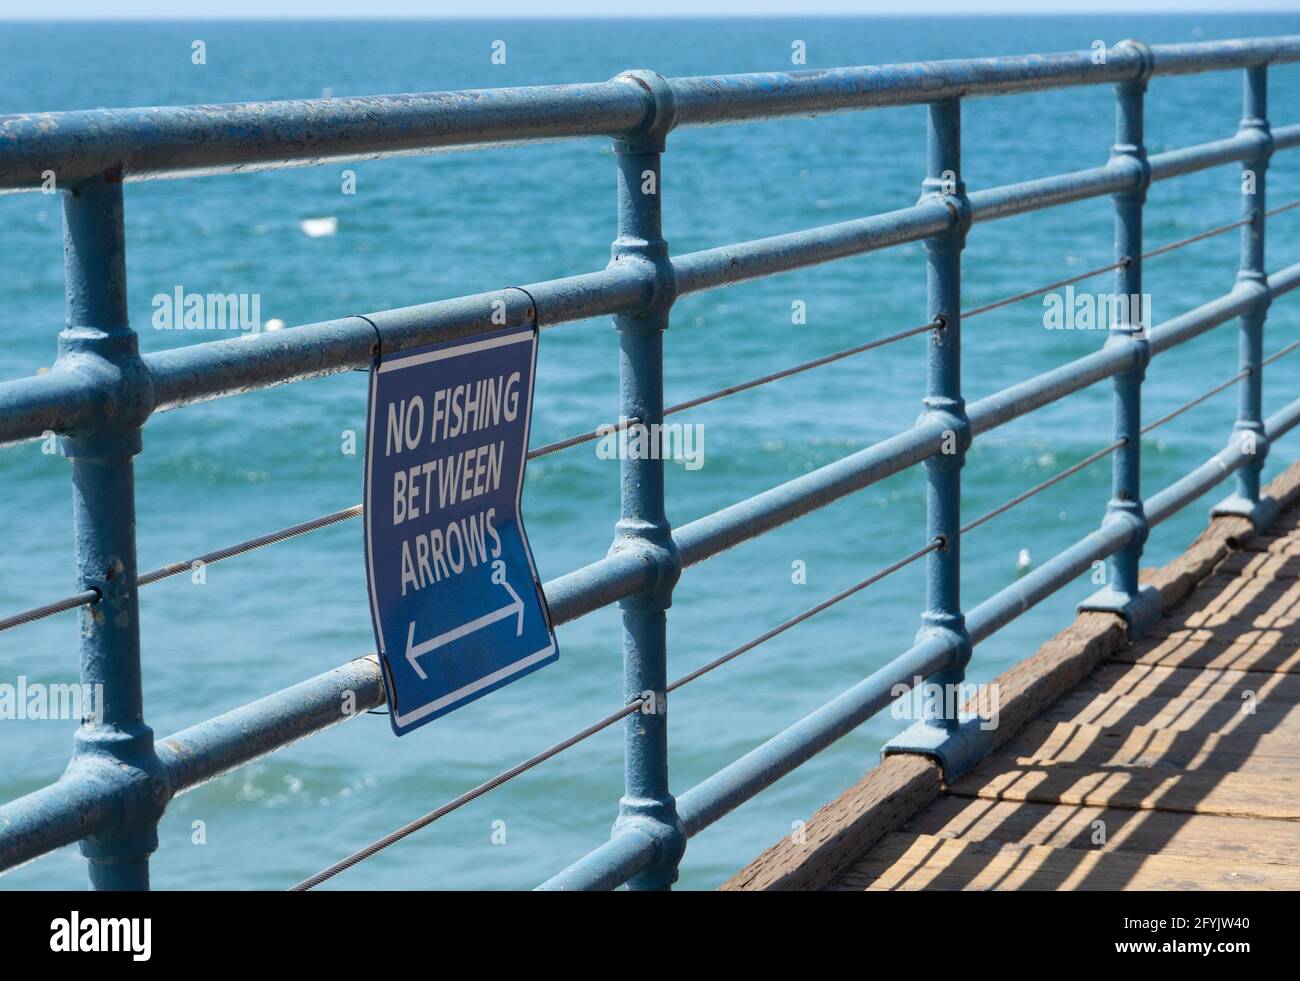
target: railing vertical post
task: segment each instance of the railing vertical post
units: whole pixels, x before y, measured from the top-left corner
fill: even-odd
[[[663,340],[676,290],[661,221],[661,156],[674,116],[671,86],[656,73],[637,71],[619,77],[646,90],[650,111],[641,132],[615,141],[618,170],[618,235],[612,247],[612,264],[641,264],[649,287],[646,306],[636,314],[614,317],[620,345],[621,418],[632,422],[629,437],[645,434],[643,445],[655,449],[647,454],[632,451],[640,440],[630,437],[621,459],[621,516],[616,527],[614,549],[638,549],[654,564],[658,574],[650,589],[620,602],[623,622],[624,694],[627,702],[644,699],[643,709],[625,721],[625,788],[614,833],[631,830],[646,834],[656,844],[655,862],[628,882],[632,889],[668,889],[675,880],[687,840],[668,782],[666,614],[681,567],[664,506],[664,466],[660,436],[663,417]]]
[[[1140,41],[1124,40],[1116,47],[1138,61],[1137,77],[1116,85],[1116,138],[1109,165],[1132,175],[1131,186],[1114,195],[1115,215],[1116,301],[1112,306],[1106,346],[1129,348],[1133,366],[1114,377],[1114,439],[1123,443],[1113,456],[1112,490],[1104,522],[1126,521],[1131,527],[1129,542],[1112,556],[1110,583],[1083,603],[1079,609],[1113,611],[1125,616],[1131,637],[1137,637],[1159,617],[1162,609],[1158,591],[1139,584],[1139,564],[1149,528],[1142,501],[1140,483],[1141,443],[1141,390],[1151,353],[1148,339],[1150,303],[1143,291],[1142,261],[1143,235],[1143,208],[1152,176],[1144,144],[1144,98],[1154,61],[1150,49]]]
[[[944,326],[930,332],[927,354],[927,391],[923,401],[925,418],[942,420],[947,437],[941,453],[924,461],[927,480],[927,534],[929,541],[942,540],[942,547],[926,556],[926,609],[922,615],[922,635],[943,631],[959,642],[953,666],[932,679],[941,697],[928,699],[927,719],[948,730],[957,727],[956,713],[944,711],[955,699],[942,696],[960,686],[971,651],[960,601],[960,516],[961,474],[970,440],[970,428],[961,391],[961,255],[972,216],[961,176],[961,104],[957,98],[931,104],[928,111],[927,172],[921,200],[936,196],[954,207],[959,217],[950,231],[926,240],[928,317]]]
[[[79,590],[98,590],[100,599],[82,610],[80,623],[82,692],[91,695],[93,709],[84,709],[70,768],[92,778],[108,770],[115,779],[102,781],[118,815],[114,828],[82,841],[93,889],[148,889],[150,854],[157,848],[157,823],[167,796],[150,729],[143,721],[134,506],[133,456],[141,450],[140,427],[152,408],[152,385],[127,316],[122,180],[112,175],[83,183],[64,195],[65,266],[68,323],[58,339],[60,367],[79,373],[100,392],[101,407],[90,427],[63,435],[62,451],[71,461]]]
[[[917,642],[939,635],[946,638],[953,653],[950,665],[927,680],[921,699],[922,719],[887,744],[885,753],[918,752],[937,758],[950,781],[966,769],[974,757],[971,752],[981,739],[978,726],[965,724],[958,714],[966,666],[971,658],[971,643],[960,601],[961,473],[972,438],[962,393],[961,368],[961,256],[973,217],[961,175],[961,100],[954,98],[931,103],[928,109],[927,170],[920,200],[942,202],[954,217],[947,230],[926,240],[928,317],[939,326],[930,332],[927,353],[927,385],[921,422],[939,422],[944,434],[940,453],[925,460],[928,540],[941,545],[926,556],[926,605]]]
[[[1277,511],[1276,501],[1260,498],[1261,474],[1269,447],[1262,416],[1262,367],[1264,323],[1271,300],[1265,269],[1266,195],[1266,175],[1274,145],[1267,114],[1267,65],[1257,65],[1244,70],[1243,113],[1238,132],[1256,138],[1257,152],[1242,161],[1242,215],[1249,223],[1242,226],[1240,263],[1236,288],[1254,292],[1255,305],[1239,318],[1239,366],[1244,375],[1239,388],[1239,405],[1233,432],[1252,456],[1236,473],[1236,491],[1212,510],[1215,515],[1234,514],[1250,518],[1259,529],[1269,524]]]

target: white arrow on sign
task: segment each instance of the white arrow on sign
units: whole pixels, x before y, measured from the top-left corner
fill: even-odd
[[[411,621],[408,630],[408,640],[406,658],[421,680],[427,679],[427,674],[419,665],[418,658],[460,638],[513,615],[517,617],[517,636],[522,635],[525,611],[523,601],[507,581],[503,579],[500,583],[513,599],[509,604],[469,622],[438,635],[417,645],[414,641],[416,623]]]

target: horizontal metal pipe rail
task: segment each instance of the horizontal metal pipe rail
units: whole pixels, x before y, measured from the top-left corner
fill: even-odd
[[[125,180],[250,171],[578,137],[625,136],[639,132],[654,112],[654,96],[636,83],[621,78],[597,83],[439,93],[162,108],[35,113],[0,118],[0,191],[37,190],[48,168],[74,183],[120,168]],[[760,74],[668,79],[678,128],[831,112],[927,103],[947,98],[1001,95],[1087,84],[1124,82],[1145,71],[1141,56],[1122,46],[1107,50],[1105,63],[1098,64],[1093,51]],[[1300,35],[1280,38],[1152,46],[1153,72],[1157,76],[1300,61]]]
[[[1123,571],[1151,529],[1234,473],[1240,487],[1227,510],[1267,521],[1256,478],[1268,445],[1300,423],[1300,398],[1264,420],[1258,412],[1263,310],[1300,284],[1300,263],[1264,274],[1262,173],[1274,153],[1300,145],[1300,123],[1269,129],[1266,112],[1266,67],[1300,60],[1300,36],[1157,46],[1125,41],[1098,59],[1088,52],[755,75],[668,79],[636,71],[602,83],[468,92],[140,110],[109,110],[0,117],[0,191],[36,190],[51,168],[64,188],[69,320],[53,370],[0,385],[0,444],[59,433],[78,473],[80,601],[134,605],[134,593],[99,577],[97,561],[129,548],[128,583],[135,582],[131,458],[139,449],[139,429],[153,412],[368,366],[378,347],[386,354],[513,325],[550,326],[597,316],[667,319],[674,298],[905,243],[925,241],[930,258],[930,387],[922,420],[902,433],[666,533],[672,550],[636,535],[621,538],[607,556],[544,585],[556,625],[617,602],[638,600],[628,669],[656,685],[665,657],[651,606],[669,552],[677,572],[919,463],[929,472],[931,545],[910,556],[930,563],[927,627],[914,646],[839,696],[674,800],[643,768],[663,763],[667,730],[629,729],[628,787],[651,788],[655,809],[620,822],[612,839],[544,884],[546,888],[666,887],[686,840],[877,713],[917,677],[959,677],[971,648],[1107,556]],[[124,313],[122,185],[135,180],[275,168],[587,136],[614,137],[621,164],[657,166],[664,137],[676,128],[907,104],[930,106],[930,173],[917,204],[875,216],[664,258],[662,271],[636,256],[598,272],[140,356]],[[965,406],[960,389],[959,255],[971,225],[1108,194],[1117,202],[1117,282],[1140,283],[1142,202],[1151,183],[1234,161],[1261,174],[1259,193],[1243,200],[1242,265],[1231,291],[1154,327],[1116,322],[1103,348]],[[955,592],[961,458],[947,459],[954,432],[968,440],[1107,378],[1134,397],[1149,359],[1236,317],[1242,324],[1241,408],[1229,445],[1204,464],[1145,501],[1133,492],[1139,439],[1122,436],[1097,455],[1115,457],[1117,494],[1138,506],[1112,504],[1101,527],[962,616]],[[70,768],[54,784],[0,807],[0,870],[81,840],[97,888],[146,887],[156,821],[172,797],[348,718],[339,709],[350,692],[353,715],[384,704],[383,684],[375,657],[364,657],[155,742],[138,709],[139,626],[82,632],[83,680],[104,678],[120,693],[99,733],[82,729]],[[1115,83],[1120,106],[1115,150],[1101,166],[968,193],[960,179],[960,100],[1096,83]],[[1141,145],[1141,99],[1151,77],[1243,68],[1246,109],[1238,134],[1147,157]],[[662,401],[659,356],[638,340],[624,390]],[[628,233],[653,240],[658,203],[633,202]],[[624,502],[625,516],[652,518],[663,502],[641,490]],[[1115,608],[1140,630],[1136,594]],[[967,530],[1055,482],[1055,478],[967,526]],[[950,737],[957,720],[934,718],[924,722]],[[968,316],[1044,291],[1039,290],[967,312]],[[655,482],[654,468],[641,465],[636,476]]]
[[[533,322],[544,328],[593,317],[635,311],[647,302],[648,286],[634,271],[615,266],[602,271],[409,307],[300,326],[288,331],[202,343],[144,356],[155,394],[154,412],[297,381],[367,368],[379,342],[387,353]],[[948,210],[931,202],[871,217],[677,256],[671,259],[679,297],[915,241],[952,229],[953,217]],[[71,430],[92,420],[100,405],[92,388],[56,368],[42,376],[0,383],[0,445]],[[974,221],[992,220],[1125,190],[1134,185],[1134,176],[1120,168],[1102,167],[970,193]],[[1253,143],[1233,142],[1235,155],[1221,160],[1216,153],[1162,176],[1171,176],[1239,159]],[[1162,159],[1202,148],[1151,156],[1153,171],[1159,171]]]

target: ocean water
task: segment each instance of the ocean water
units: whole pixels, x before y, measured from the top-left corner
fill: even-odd
[[[0,24],[0,113],[365,94],[597,80],[635,66],[681,75],[788,69],[793,40],[805,41],[809,68],[1082,48],[1135,35],[1152,43],[1295,32],[1300,16],[450,23]],[[341,166],[130,185],[127,191],[130,306],[146,352],[211,337],[151,328],[151,296],[175,290],[260,293],[262,316],[298,325],[602,268],[614,233],[614,162],[603,140],[355,164],[357,194],[341,194]],[[283,888],[609,712],[621,702],[618,612],[606,609],[559,629],[560,662],[398,741],[381,715],[366,715],[176,799],[163,820],[151,874],[157,888]],[[210,567],[205,585],[180,577],[141,591],[146,718],[160,737],[340,664],[373,649],[357,521]],[[139,562],[151,568],[359,501],[363,452],[343,453],[346,432],[364,433],[366,376],[356,372],[162,414],[150,421],[137,465]],[[665,233],[676,253],[849,219],[913,203],[924,167],[923,107],[691,130],[673,136],[664,166]],[[925,376],[920,336],[686,414],[705,429],[705,466],[669,468],[669,516],[678,525],[888,437],[916,420]],[[913,325],[924,319],[924,249],[916,244],[680,300],[666,341],[667,397],[674,402]],[[916,468],[686,571],[669,618],[670,676],[678,676],[923,544],[923,476]],[[672,700],[671,785],[683,792],[909,647],[924,594],[919,563],[680,691]],[[621,789],[622,735],[610,729],[334,880],[328,888],[529,888],[606,838]],[[1111,89],[1095,87],[971,101],[965,106],[965,178],[972,190],[1104,162],[1114,126]],[[74,587],[68,462],[32,443],[0,450],[0,535],[9,558],[0,574],[0,614],[63,597]],[[880,744],[902,725],[886,711],[689,843],[680,886],[712,888],[873,766]],[[1112,204],[1103,198],[975,227],[965,257],[964,305],[977,305],[1111,261]],[[63,314],[60,215],[56,199],[31,193],[0,198],[0,287],[6,318],[0,378],[26,377],[51,363]],[[978,439],[966,466],[966,515],[978,515],[1109,442],[1110,384],[1098,385]],[[530,464],[523,507],[541,576],[548,580],[604,555],[617,511],[617,466],[587,445]],[[1038,564],[1094,527],[1104,510],[1110,470],[1103,462],[970,534],[963,544],[967,608],[1015,580],[1021,548]],[[542,334],[532,440],[538,445],[613,420],[618,409],[616,336],[605,320],[565,325]],[[970,401],[1095,349],[1100,332],[1043,330],[1041,300],[1029,300],[968,321],[964,384]],[[1231,135],[1240,112],[1240,72],[1155,80],[1148,99],[1148,146],[1153,152]],[[1240,173],[1231,165],[1154,186],[1146,216],[1149,247],[1238,218]],[[1146,275],[1157,323],[1222,293],[1232,284],[1239,241],[1229,233],[1149,262]],[[1160,489],[1222,446],[1231,426],[1235,396],[1226,392],[1160,430],[1144,444],[1143,486]],[[1144,390],[1151,419],[1235,373],[1236,329],[1229,324],[1156,360]],[[74,722],[0,722],[0,801],[54,780],[67,763]],[[0,682],[76,680],[77,618],[67,614],[0,635]],[[977,648],[970,676],[989,680],[1063,627],[1092,586],[1084,576]],[[86,877],[75,846],[0,877],[0,889],[79,888]],[[1148,547],[1148,565],[1172,558],[1202,529],[1212,494],[1158,529]],[[1300,259],[1300,210],[1269,222],[1270,268]],[[1269,173],[1271,205],[1300,198],[1300,155],[1280,154]],[[1275,123],[1295,123],[1300,68],[1270,73]],[[1266,413],[1295,396],[1300,355],[1266,370]],[[1268,352],[1295,338],[1300,308],[1292,296],[1269,313]],[[1294,434],[1274,448],[1269,477],[1300,451]],[[308,238],[300,221],[336,217],[336,234]],[[207,65],[190,64],[191,41],[206,42]],[[807,324],[791,325],[793,301],[806,302]],[[491,63],[493,40],[506,41],[506,64]],[[807,583],[792,583],[793,562],[806,563]],[[1109,293],[1107,277],[1079,286]]]

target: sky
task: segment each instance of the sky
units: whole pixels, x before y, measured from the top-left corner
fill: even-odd
[[[391,17],[426,18],[566,17],[747,15],[754,16],[864,15],[1043,14],[1085,14],[1158,12],[1179,13],[1268,11],[1300,13],[1300,0],[1048,0],[784,0],[473,0],[467,3],[444,0],[194,0],[41,0],[0,0],[0,19],[45,20],[66,18],[123,19],[357,18],[368,19]]]

